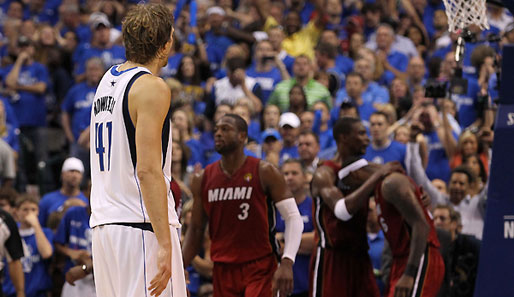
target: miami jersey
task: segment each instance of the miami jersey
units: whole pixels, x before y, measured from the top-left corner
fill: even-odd
[[[205,167],[202,183],[202,201],[204,209],[209,219],[209,229],[211,240],[211,257],[214,262],[233,263],[242,263],[261,258],[276,251],[278,245],[275,239],[274,231],[275,223],[275,211],[271,200],[267,197],[262,188],[259,172],[259,159],[247,156],[243,166],[236,171],[232,176],[228,176],[222,171],[220,160]]]
[[[377,215],[384,234],[387,239],[392,251],[393,257],[403,257],[409,255],[410,247],[410,228],[403,217],[395,207],[395,206],[385,200],[381,190],[382,182],[380,182],[376,185],[375,192],[375,196],[377,204],[376,209]],[[418,204],[422,207],[427,221],[430,227],[430,231],[427,240],[427,245],[437,248],[439,247],[439,242],[431,216],[421,202],[422,192],[421,188],[417,186],[411,179],[411,183],[417,188],[415,192]]]
[[[347,250],[356,251],[363,250],[367,252],[368,248],[366,227],[368,207],[367,204],[355,213],[351,219],[347,221],[343,221],[338,219],[330,208],[324,202],[320,196],[314,198],[314,212],[317,245],[323,248],[328,248],[340,250]],[[332,169],[336,175],[342,166],[331,161],[326,161],[321,164]]]
[[[140,189],[139,180],[136,173],[137,159],[135,140],[136,130],[129,113],[128,93],[133,83],[143,75],[152,75],[148,69],[139,66],[118,72],[119,65],[115,65],[106,72],[99,84],[94,99],[91,112],[90,139],[91,148],[90,152],[92,185],[91,192],[91,205],[92,211],[90,224],[92,229],[99,225],[115,223],[148,223],[149,219]],[[175,227],[179,227],[174,200],[170,189],[171,173],[171,123],[169,111],[164,123],[162,133],[162,155],[161,160],[167,193],[169,223]]]

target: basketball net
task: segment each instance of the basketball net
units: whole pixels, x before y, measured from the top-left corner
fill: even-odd
[[[443,0],[445,7],[450,32],[457,33],[462,30],[473,24],[479,26],[481,30],[489,29],[487,18],[486,0]]]

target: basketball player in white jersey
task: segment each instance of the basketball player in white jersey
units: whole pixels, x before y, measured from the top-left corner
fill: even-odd
[[[173,19],[171,11],[162,4],[140,4],[130,11],[123,22],[123,39],[126,49],[127,62],[111,67],[100,81],[93,103],[90,128],[92,189],[91,194],[91,215],[93,266],[98,297],[139,297],[148,296],[185,297],[186,293],[181,251],[177,230],[180,226],[174,206],[174,201],[170,189],[171,163],[171,122],[169,112],[171,99],[170,90],[161,78],[156,76],[161,68],[166,65],[169,52],[172,47]]]

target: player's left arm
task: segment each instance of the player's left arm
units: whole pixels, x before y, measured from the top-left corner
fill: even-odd
[[[410,244],[410,248],[407,265],[403,274],[397,283],[395,289],[395,296],[408,296],[413,288],[414,280],[420,264],[420,260],[425,251],[430,228],[421,205],[418,203],[413,186],[405,175],[394,173],[384,179],[382,186],[382,191],[384,199],[388,202],[394,205],[411,229]]]
[[[287,296],[293,292],[293,279],[292,266],[301,241],[303,229],[303,223],[296,202],[291,193],[287,188],[284,178],[276,166],[262,160],[259,164],[259,173],[263,189],[274,202],[282,217],[285,223],[285,229],[284,236],[285,240],[283,256],[279,268],[275,273],[273,280],[273,295],[275,296],[278,290],[281,296]]]

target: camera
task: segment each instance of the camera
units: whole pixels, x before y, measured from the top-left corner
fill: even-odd
[[[425,85],[425,97],[430,98],[445,98],[447,93],[447,82],[443,81],[439,81],[435,79],[428,79]]]

